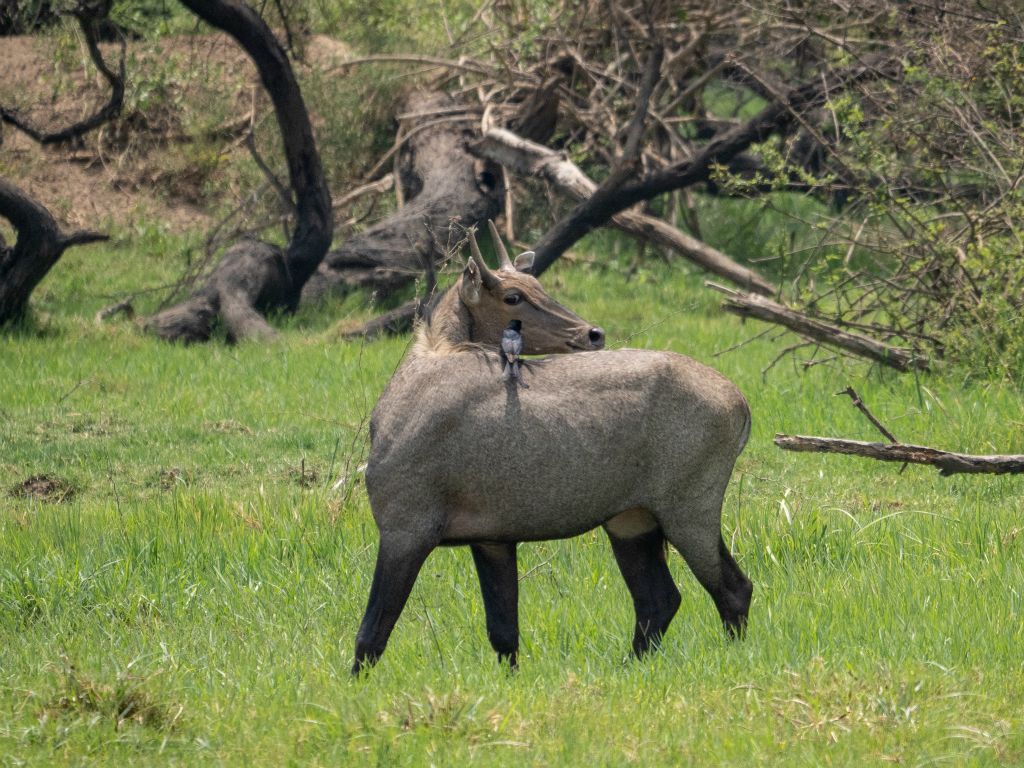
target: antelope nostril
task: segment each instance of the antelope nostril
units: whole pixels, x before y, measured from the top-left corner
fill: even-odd
[[[589,330],[588,337],[593,347],[600,348],[604,344],[605,334],[602,328],[598,327],[594,327]]]

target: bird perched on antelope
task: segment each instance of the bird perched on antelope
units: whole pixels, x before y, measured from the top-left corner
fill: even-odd
[[[514,380],[521,384],[519,356],[523,353],[523,339],[521,334],[522,322],[514,318],[503,332],[501,340],[501,348],[504,361],[503,374],[504,381]]]

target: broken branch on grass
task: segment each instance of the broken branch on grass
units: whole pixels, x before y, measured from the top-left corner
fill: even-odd
[[[887,444],[823,437],[776,434],[774,442],[780,449],[801,452],[819,452],[852,455],[884,461],[930,465],[936,467],[943,476],[961,473],[1013,474],[1024,473],[1024,455],[973,455],[950,452],[929,447],[906,444]]]
[[[861,335],[848,332],[760,295],[742,292],[710,282],[705,282],[705,286],[724,294],[728,297],[721,307],[727,311],[743,317],[752,317],[767,322],[781,325],[802,336],[828,346],[841,348],[858,356],[870,359],[903,372],[914,369],[929,370],[929,360],[910,350],[894,346]]]
[[[373,339],[383,335],[395,335],[408,332],[412,327],[421,307],[421,300],[417,298],[408,301],[395,309],[389,311],[365,323],[341,332],[341,337],[345,339],[355,339],[360,338]]]

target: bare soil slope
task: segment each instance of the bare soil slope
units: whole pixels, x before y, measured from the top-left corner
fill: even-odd
[[[209,227],[214,207],[225,204],[223,192],[247,193],[240,162],[249,158],[243,139],[253,121],[266,135],[275,130],[272,112],[250,60],[231,39],[219,34],[167,37],[157,41],[131,41],[128,45],[125,107],[120,118],[92,133],[75,145],[43,148],[9,126],[0,126],[0,175],[12,181],[48,207],[65,228],[101,228],[109,223],[130,227],[143,220],[163,222],[176,229]],[[3,38],[0,42],[0,103],[14,107],[40,127],[57,128],[85,116],[108,98],[104,80],[92,69],[82,42],[64,35]],[[351,55],[345,45],[321,35],[306,41],[304,67],[326,67]],[[117,62],[117,45],[103,46],[107,62]]]

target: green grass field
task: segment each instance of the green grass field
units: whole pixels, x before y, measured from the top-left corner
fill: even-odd
[[[91,316],[117,293],[174,276],[182,241],[159,232],[139,232],[124,243],[70,251],[36,293],[34,324],[0,339],[0,766],[31,765],[581,765],[1000,765],[1024,763],[1024,495],[1019,477],[941,477],[932,469],[778,451],[770,440],[776,431],[876,439],[871,427],[837,392],[851,383],[900,439],[970,452],[1024,453],[1024,420],[1019,391],[1003,385],[963,384],[957,372],[904,378],[859,364],[798,369],[786,360],[761,377],[780,346],[762,340],[716,358],[715,354],[762,329],[717,311],[717,299],[683,268],[650,263],[627,280],[623,270],[561,264],[545,281],[552,294],[608,330],[610,344],[672,349],[710,363],[737,382],[753,406],[754,431],[732,481],[722,518],[727,540],[755,585],[749,636],[741,643],[726,642],[711,601],[675,554],[670,561],[684,600],[660,652],[641,664],[628,658],[633,609],[603,534],[521,547],[522,668],[514,676],[498,666],[485,637],[483,610],[468,550],[441,550],[429,558],[382,662],[365,680],[349,678],[355,631],[367,598],[377,536],[356,468],[366,454],[365,423],[373,403],[403,354],[407,338],[365,344],[336,342],[330,323],[369,311],[355,300],[287,321],[279,344],[174,348],[144,337],[126,322],[95,326]],[[50,502],[15,492],[27,478],[45,474],[64,481]]]

